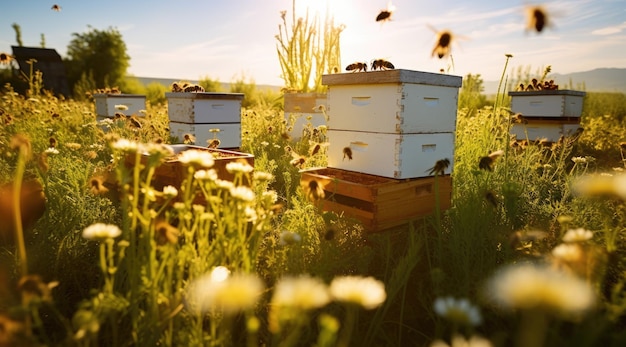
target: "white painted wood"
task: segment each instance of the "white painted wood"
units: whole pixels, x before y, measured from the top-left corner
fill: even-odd
[[[582,113],[583,104],[585,92],[569,90],[548,90],[544,91],[510,92],[511,100],[511,108],[512,112],[521,114],[525,117],[580,117]]]
[[[168,116],[171,121],[183,123],[241,123],[241,105],[244,95],[240,93],[211,93],[205,92],[201,93],[171,92],[165,93],[168,104]]]
[[[145,115],[139,111],[146,109],[146,95],[126,94],[94,94],[93,96],[95,101],[96,115],[100,118],[110,118],[114,117],[116,113],[121,113],[127,116],[134,115],[140,117]],[[115,105],[124,105],[128,110],[117,110]]]
[[[241,145],[241,123],[228,123],[206,124],[190,124],[170,121],[169,125],[170,131],[170,136],[179,138],[178,139],[177,143],[183,143],[184,135],[187,134],[192,134],[196,137],[195,145],[203,147],[207,146],[207,141],[216,137],[220,140],[220,144],[219,148],[239,148]],[[211,132],[210,129],[220,129],[220,131],[216,133]]]
[[[329,141],[328,154],[328,167],[359,172],[397,179],[425,177],[429,176],[428,172],[438,160],[448,158],[451,164],[444,174],[451,174],[453,167],[454,143],[455,137],[454,133],[416,134],[397,134],[364,132],[340,130],[328,130]],[[343,154],[346,147],[350,148],[352,159]]]

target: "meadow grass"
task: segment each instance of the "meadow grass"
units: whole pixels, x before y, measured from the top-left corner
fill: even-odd
[[[0,341],[28,346],[166,345],[243,346],[348,345],[381,346],[453,344],[454,339],[486,339],[495,346],[622,344],[626,339],[622,329],[626,303],[624,296],[624,199],[621,180],[623,139],[603,137],[601,130],[608,126],[617,134],[624,126],[620,119],[606,118],[603,110],[586,108],[582,122],[585,133],[549,145],[531,140],[521,145],[509,136],[512,121],[503,96],[496,107],[476,109],[459,105],[451,208],[380,233],[368,233],[354,220],[318,209],[300,182],[300,169],[326,166],[326,127],[308,125],[297,140],[289,136],[295,118],[267,105],[242,109],[242,151],[255,155],[254,170],[240,163],[229,166],[234,179],[224,180],[213,171],[214,160],[196,153],[180,159],[187,173],[180,186],[157,188],[156,170],[170,153],[165,144],[170,143],[166,107],[149,105],[135,123],[125,116],[97,122],[92,103],[55,98],[32,83],[30,95],[18,95],[7,85],[1,94],[0,184],[35,180],[41,183],[47,207],[41,216],[29,216],[23,208],[24,228],[3,231],[0,297]],[[502,150],[488,168],[479,166],[480,159]],[[601,180],[582,185],[579,179],[588,177]],[[15,148],[24,148],[30,155],[15,155]],[[24,236],[23,248],[15,241],[13,235]],[[531,337],[520,333],[526,328],[536,332]],[[16,146],[15,137],[26,139]]]

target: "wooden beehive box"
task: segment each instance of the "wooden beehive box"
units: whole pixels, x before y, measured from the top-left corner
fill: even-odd
[[[319,168],[301,171],[302,184],[306,186],[310,180],[315,180],[324,187],[325,197],[317,201],[317,206],[325,211],[331,211],[360,220],[367,231],[379,231],[407,223],[410,220],[426,216],[435,212],[436,205],[442,211],[447,209],[451,206],[452,186],[452,180],[449,175],[443,176],[400,180],[350,171],[330,168]]]
[[[168,111],[170,135],[182,142],[185,134],[191,134],[196,138],[195,145],[206,146],[208,141],[217,137],[220,141],[220,148],[239,148],[241,144],[241,105],[244,95],[240,93],[184,92],[165,92],[168,103]],[[211,132],[210,129],[219,129],[219,132]]]
[[[584,97],[586,93],[581,91],[567,90],[542,90],[538,91],[512,91],[508,93],[511,98],[511,108],[512,112],[521,114],[525,117],[580,117],[582,113]]]
[[[458,91],[463,78],[457,76],[398,69],[399,70],[376,71],[361,73],[347,73],[326,75],[322,76],[322,83],[328,86],[328,104],[327,111],[329,115],[328,128],[336,130],[349,130],[367,132],[396,133],[428,133],[455,132],[458,98]]]
[[[146,95],[126,94],[93,94],[94,98],[97,118],[100,119],[109,118],[113,118],[117,112],[128,116],[132,115],[141,116],[144,116],[139,112],[146,109]],[[120,110],[116,109],[116,105],[123,105],[127,107],[127,110]]]
[[[166,92],[165,94],[168,104],[168,116],[170,121],[182,123],[208,124],[225,123],[241,123],[241,106],[244,94],[240,93],[229,93],[195,92],[191,93],[185,92]]]
[[[208,151],[214,155],[215,162],[212,168],[216,170],[219,179],[226,180],[231,180],[235,177],[226,170],[226,165],[231,162],[243,160],[251,166],[254,166],[254,157],[252,154],[235,151],[220,149],[210,149],[205,147],[179,144],[171,145],[175,155],[168,159],[155,169],[153,181],[155,188],[160,190],[168,184],[180,189],[182,181],[187,178],[187,168],[178,160],[176,155],[186,150],[194,149],[197,150]],[[133,159],[127,156],[127,165],[133,165]],[[251,182],[244,182],[249,185]]]
[[[327,125],[326,117],[324,113],[327,107],[327,95],[322,93],[286,93],[284,96],[284,115],[288,125],[292,126],[288,134],[295,139],[301,138],[303,131],[309,124],[313,127],[317,127],[321,125]]]
[[[517,140],[527,140],[531,141],[540,140],[544,140],[550,142],[557,142],[561,136],[569,136],[574,135],[580,126],[580,117],[531,117],[525,118],[523,123],[516,123],[512,125],[511,132]]]
[[[193,134],[195,137],[195,145],[207,147],[209,140],[216,138],[220,140],[219,148],[228,149],[232,149],[241,147],[241,123],[227,123],[205,124],[194,124],[174,122],[170,122],[169,125],[170,131],[170,135],[174,138],[178,139],[177,143],[182,143],[184,139],[185,134]],[[219,132],[215,132],[215,129],[219,129]]]
[[[328,167],[360,172],[391,178],[399,179],[425,177],[429,176],[429,171],[437,161],[446,158],[453,164],[455,134],[451,132],[441,133],[407,134],[382,133],[336,130],[327,130],[329,145],[327,150],[328,160]],[[452,170],[452,164],[445,170],[445,174],[450,174]]]
[[[328,86],[328,167],[399,179],[427,177],[429,169],[439,160],[448,159],[451,163],[444,173],[449,174],[453,171],[453,162],[458,96],[458,91],[462,81],[462,77],[399,69],[394,70],[326,75],[322,76],[322,82]],[[352,160],[346,155],[346,151],[352,152]]]

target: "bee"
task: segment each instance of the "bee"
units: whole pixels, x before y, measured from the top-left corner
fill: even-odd
[[[516,87],[516,91],[524,91],[525,87],[523,83],[521,83]]]
[[[343,159],[344,161],[346,157],[350,160],[354,159],[353,158],[353,156],[352,149],[349,147],[344,147],[343,150]]]
[[[61,10],[62,9],[60,5],[56,4],[54,4],[51,8],[53,11],[60,12]]]
[[[545,9],[541,6],[530,6],[526,8],[527,23],[526,28],[526,32],[533,30],[540,34],[546,27],[551,27],[551,21],[549,20],[549,16]]]
[[[438,175],[443,175],[445,171],[449,166],[451,161],[447,158],[443,158],[445,159],[438,160],[432,168],[426,171],[431,175],[433,174]]]
[[[454,38],[454,36],[451,31],[447,30],[439,31],[431,27],[432,30],[437,34],[437,38],[435,46],[432,51],[431,56],[437,55],[438,58],[441,59],[449,55],[451,50],[451,46]]]
[[[356,63],[349,64],[346,68],[346,71],[359,72],[361,71],[366,72],[367,70],[367,63],[356,62]]]
[[[290,155],[293,159],[289,162],[292,166],[301,168],[304,163],[305,163],[307,158],[298,154],[289,146],[285,146],[284,150],[285,148],[286,155]]]
[[[382,70],[395,69],[395,67],[391,62],[381,59],[377,59],[372,61],[371,66],[371,70],[373,71],[378,69]]]
[[[174,92],[182,92],[183,90],[183,89],[179,83],[181,82],[173,82],[171,86],[171,91]]]
[[[505,153],[501,150],[498,150],[491,153],[487,156],[483,157],[480,158],[479,163],[479,168],[483,170],[489,171],[493,171],[493,165],[498,158]]]
[[[383,22],[390,21],[391,19],[392,14],[395,10],[395,6],[391,4],[391,0],[389,2],[386,9],[380,11],[376,18],[376,22]]]
[[[134,115],[133,115],[128,118],[128,119],[130,122],[134,127],[139,129],[143,127],[142,126],[138,118]]]
[[[208,148],[213,149],[217,149],[219,146],[221,142],[219,139],[215,138],[213,139],[207,140]]]
[[[320,151],[321,147],[322,146],[318,143],[316,143],[316,144],[312,146],[310,156],[314,156],[315,155]]]
[[[189,133],[185,133],[183,137],[183,143],[186,144],[191,144],[191,145],[195,144],[196,139],[194,135]]]
[[[511,116],[511,121],[512,123],[521,124],[527,124],[528,122],[526,118],[521,114],[519,113],[517,113]]]
[[[324,239],[328,241],[330,241],[334,239],[336,233],[336,229],[332,226],[327,228],[324,234]]]
[[[13,59],[13,57],[9,54],[2,52],[4,53],[0,53],[0,64],[6,64],[8,65]]]
[[[309,180],[304,187],[304,189],[306,193],[308,199],[315,202],[316,201],[325,197],[325,193],[324,191],[321,183],[314,179]]]
[[[183,90],[183,92],[203,92],[205,91],[203,87],[198,85],[192,85],[194,84],[186,86]]]

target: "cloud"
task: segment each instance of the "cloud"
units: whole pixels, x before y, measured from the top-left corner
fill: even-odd
[[[599,36],[610,35],[620,33],[625,29],[626,29],[626,22],[623,22],[623,23],[613,26],[606,27],[601,29],[599,29],[592,31],[593,36],[594,35],[601,35]]]

